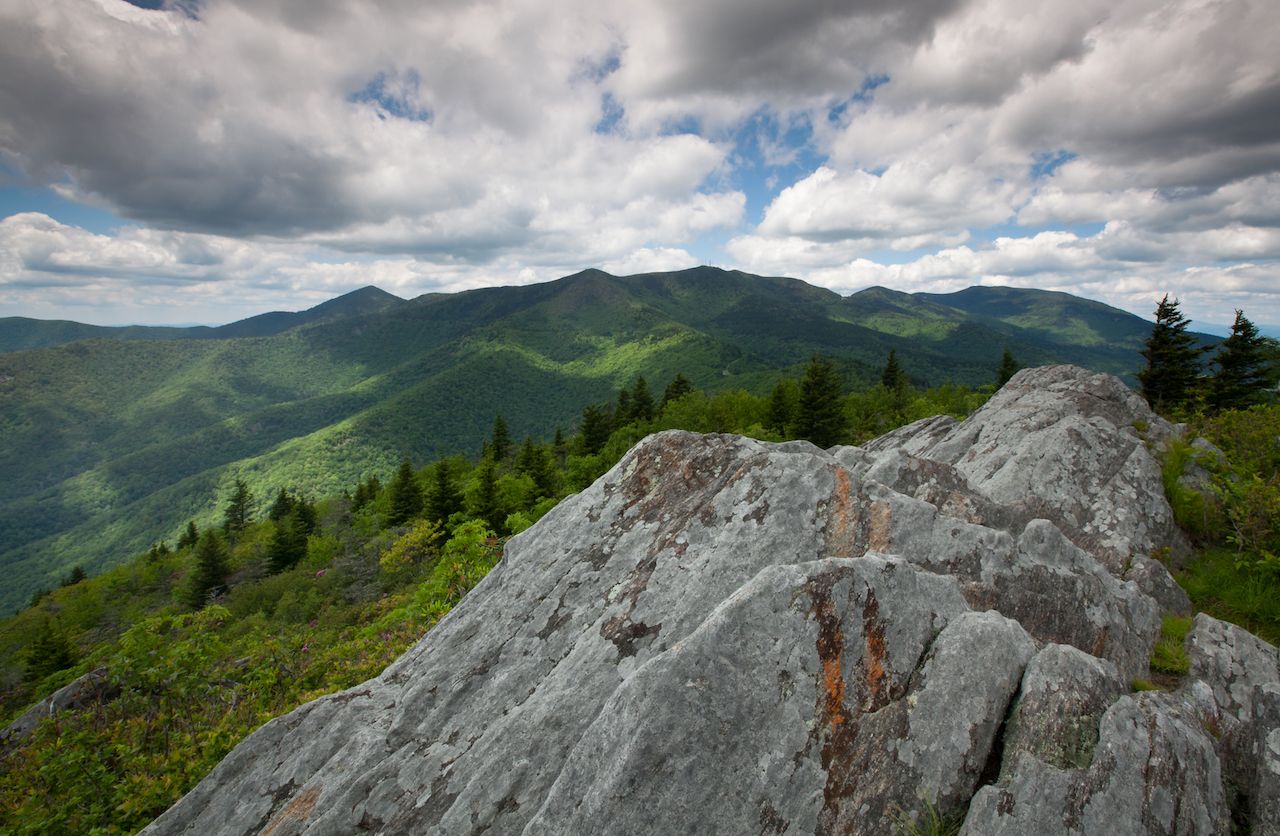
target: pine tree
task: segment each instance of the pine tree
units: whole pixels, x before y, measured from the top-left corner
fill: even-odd
[[[41,629],[22,653],[23,677],[28,681],[38,681],[58,671],[63,670],[75,664],[76,658],[75,649],[64,633],[50,619],[46,619]]]
[[[198,541],[200,535],[194,520],[190,520],[185,530],[177,541],[177,547],[179,550],[194,546]]]
[[[297,564],[306,555],[307,543],[307,534],[305,530],[305,524],[298,519],[296,512],[291,512],[275,522],[273,536],[267,551],[268,568],[271,573],[278,573],[286,570]]]
[[[648,388],[646,380],[643,376],[638,376],[631,392],[632,410],[631,417],[633,421],[647,422],[653,420],[656,411],[656,407],[653,397]]]
[[[1020,366],[1017,362],[1010,350],[1006,347],[1003,352],[1002,358],[997,371],[996,386],[997,390],[1001,388],[1020,370]]]
[[[238,477],[235,481],[232,495],[224,512],[224,530],[228,536],[234,539],[248,524],[253,497],[246,483]]]
[[[427,499],[427,517],[444,525],[452,515],[463,510],[463,498],[453,482],[446,461],[440,461],[434,466],[433,473],[432,487]]]
[[[679,399],[694,390],[691,382],[685,378],[682,374],[677,373],[676,377],[667,385],[664,391],[658,411],[665,410],[668,404]]]
[[[284,488],[280,488],[276,498],[268,514],[269,519],[274,522],[278,522],[294,510],[294,500]]]
[[[1187,330],[1190,323],[1180,312],[1177,299],[1170,302],[1167,293],[1157,306],[1155,324],[1142,352],[1148,364],[1138,375],[1143,395],[1155,411],[1165,414],[1186,406],[1194,396],[1200,368],[1200,349],[1195,346],[1195,339]]]
[[[511,447],[511,441],[506,422],[500,414],[494,419],[492,438],[489,449],[495,461],[503,461],[508,457]]]
[[[766,427],[778,433],[785,435],[788,427],[792,426],[795,422],[798,410],[799,390],[793,379],[781,379],[775,385],[771,394],[766,417]]]
[[[881,384],[890,391],[898,391],[906,388],[908,383],[906,375],[898,363],[896,356],[896,350],[891,349],[888,355],[886,365],[882,372]]]
[[[611,420],[607,411],[595,404],[590,404],[583,411],[581,422],[581,428],[584,450],[587,454],[592,455],[599,453],[607,442],[612,431]]]
[[[498,498],[496,466],[492,460],[483,460],[477,471],[477,486],[474,494],[470,512],[473,517],[482,521],[496,532],[500,530],[506,516],[501,509]]]
[[[614,412],[616,424],[620,426],[630,423],[633,419],[633,409],[630,392],[624,388],[619,391]]]
[[[387,521],[389,526],[399,526],[407,522],[422,511],[424,502],[421,488],[414,474],[410,460],[406,458],[402,461],[396,476],[390,486],[390,509]]]
[[[1237,309],[1230,336],[1220,344],[1213,362],[1218,367],[1209,384],[1209,406],[1215,410],[1241,408],[1261,401],[1268,385],[1268,359],[1266,355],[1266,339],[1260,336],[1256,327]]]
[[[824,449],[838,444],[844,437],[846,424],[842,401],[842,388],[834,366],[830,361],[815,355],[810,362],[801,383],[800,401],[796,424],[796,433],[798,437],[805,439]]]
[[[194,556],[194,567],[185,584],[179,591],[180,602],[191,609],[200,609],[207,603],[210,597],[222,587],[228,574],[226,550],[220,537],[212,531],[205,531],[196,545]]]

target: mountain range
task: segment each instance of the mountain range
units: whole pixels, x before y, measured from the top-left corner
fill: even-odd
[[[386,477],[404,455],[417,461],[477,449],[499,413],[517,436],[549,437],[556,427],[572,428],[586,403],[603,401],[642,374],[658,392],[678,372],[708,391],[738,387],[764,393],[781,374],[796,375],[815,352],[835,359],[850,389],[875,383],[891,349],[916,385],[991,383],[1005,347],[1025,366],[1067,362],[1132,378],[1150,322],[1108,306],[1061,293],[980,286],[950,294],[906,294],[875,286],[847,297],[796,280],[704,268],[618,277],[593,269],[543,284],[430,294],[406,301],[370,286],[298,313],[272,312],[217,328],[107,327],[16,318],[0,320],[0,539],[0,562],[9,580],[0,594],[0,607],[14,607],[78,563],[91,571],[123,561],[162,537],[172,539],[189,519],[212,523],[227,485],[238,475],[262,498],[284,485],[318,495],[336,493],[372,472]]]

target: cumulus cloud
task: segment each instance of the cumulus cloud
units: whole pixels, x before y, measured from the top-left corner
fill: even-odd
[[[1096,295],[1145,313],[1162,282],[1197,298],[1247,299],[1275,322],[1280,220],[1280,70],[1273,53],[1280,12],[1269,0],[1056,0],[1031,7],[1016,0],[854,0],[708,0],[702,3],[493,0],[478,2],[211,0],[145,11],[118,0],[53,0],[0,6],[0,171],[107,208],[127,221],[118,232],[102,235],[22,213],[0,225],[0,290],[11,309],[92,280],[95,293],[134,285],[190,295],[221,284],[246,299],[280,299],[285,290],[313,294],[378,280],[400,293],[547,279],[591,265],[626,273],[714,261],[769,274],[797,275],[847,290],[875,281],[913,291],[976,282],[1036,283]],[[749,128],[763,120],[780,128],[764,138]]]

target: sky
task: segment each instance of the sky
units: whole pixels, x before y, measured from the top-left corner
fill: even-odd
[[[1230,323],[1237,308],[1257,324],[1280,324],[1280,9],[1275,0],[848,0],[479,0],[137,0],[0,0],[0,314],[107,324],[221,323],[268,310],[298,310],[370,283],[398,295],[546,281],[593,266],[619,275],[708,264],[760,274],[793,276],[845,294],[876,284],[904,291],[948,292],[979,284],[1063,290],[1150,317],[1163,293],[1177,297],[1196,328]]]

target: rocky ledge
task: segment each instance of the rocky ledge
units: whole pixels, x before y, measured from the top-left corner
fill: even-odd
[[[1187,600],[1154,555],[1185,550],[1163,495],[1158,465],[1151,452],[1172,430],[1117,379],[1061,365],[1022,372],[968,421],[929,418],[859,448],[818,449],[807,443],[767,444],[737,437],[668,432],[645,439],[606,475],[509,543],[502,563],[426,637],[376,679],[271,721],[236,748],[204,781],[147,829],[146,833],[883,833],[931,805],[944,814],[964,812],[967,833],[1226,833],[1243,824],[1263,833],[1280,826],[1280,679],[1275,648],[1235,627],[1199,614],[1187,642],[1192,672],[1172,690],[1132,693],[1131,680],[1144,675],[1163,611],[1189,612]]]

